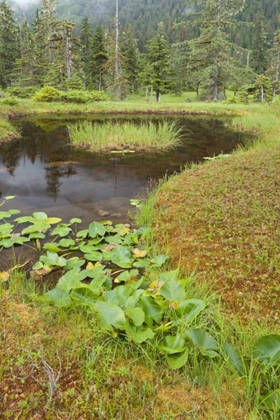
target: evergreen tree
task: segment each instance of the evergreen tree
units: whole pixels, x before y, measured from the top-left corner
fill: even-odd
[[[268,58],[267,45],[268,47],[267,38],[267,33],[265,25],[265,19],[263,14],[260,14],[257,18],[256,22],[255,22],[253,35],[252,42],[252,51],[250,64],[254,71],[258,74],[263,74],[267,68],[268,62]]]
[[[91,45],[93,33],[88,17],[84,17],[81,24],[79,36],[80,49],[80,53],[79,55],[81,60],[81,64],[83,76],[84,87],[87,87],[90,83],[90,65],[92,57]]]
[[[201,26],[200,36],[191,42],[192,52],[191,51],[190,74],[195,74],[196,82],[196,89],[200,86],[205,89],[210,98],[217,100],[223,97],[227,84],[238,80],[240,73],[240,64],[237,60],[237,54],[238,49],[236,45],[228,40],[228,31],[235,23],[234,17],[241,8],[243,4],[243,0],[205,0],[203,10],[199,21]]]
[[[132,27],[130,25],[126,25],[121,34],[120,47],[121,54],[123,58],[123,67],[122,69],[125,73],[130,93],[134,93],[137,89],[138,85],[138,74],[140,70],[140,55],[137,47],[137,43],[133,35]]]
[[[276,94],[280,94],[280,30],[276,30],[273,42],[273,46],[270,51],[271,58],[268,70],[267,69],[266,75],[270,78],[272,86],[273,92],[273,94],[274,98]]]
[[[169,44],[163,35],[161,30],[159,30],[159,33],[149,42],[147,47],[148,51],[146,58],[147,58],[147,62],[146,71],[144,71],[144,79],[154,90],[156,94],[156,101],[159,102],[161,93],[170,86],[170,48]]]
[[[35,73],[35,58],[34,56],[35,44],[32,30],[28,23],[26,19],[21,26],[19,31],[20,37],[20,57],[16,60],[14,68],[13,77],[13,85],[17,85],[23,87],[32,86],[35,82],[34,71]]]
[[[3,0],[0,4],[0,70],[0,84],[2,88],[6,88],[11,85],[11,79],[15,64],[16,61],[19,56],[19,33],[18,28],[15,23],[13,13],[10,6],[8,5],[7,0]]]
[[[90,52],[91,50],[91,55],[89,64],[89,68],[91,81],[93,85],[96,89],[100,91],[104,88],[104,81],[105,65],[108,59],[106,44],[107,42],[104,30],[101,26],[98,26],[95,31],[92,38]]]

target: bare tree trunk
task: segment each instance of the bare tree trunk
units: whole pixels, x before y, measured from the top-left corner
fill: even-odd
[[[118,0],[116,0],[116,6],[115,25],[115,79],[116,83],[118,83],[119,71],[119,17]],[[119,90],[118,86],[116,86],[115,93],[116,97],[120,96],[119,95]]]
[[[68,26],[66,26],[66,63],[67,79],[68,81],[71,80],[72,74],[72,52],[71,33],[71,28]]]

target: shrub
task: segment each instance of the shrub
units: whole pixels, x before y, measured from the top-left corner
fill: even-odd
[[[91,91],[90,93],[91,97],[91,100],[94,101],[104,101],[108,100],[108,98],[104,91]]]
[[[61,91],[51,86],[45,86],[33,95],[33,99],[37,101],[44,102],[48,102],[59,101],[77,103],[86,103],[92,101],[103,101],[107,99],[107,97],[103,91],[87,91],[76,89],[70,89],[65,91]]]
[[[49,86],[44,86],[41,90],[35,93],[32,98],[33,99],[36,101],[43,102],[50,102],[59,100],[60,92],[56,88]]]
[[[15,87],[9,87],[7,90],[8,93],[14,96],[21,98],[29,98],[33,95],[34,95],[38,87],[34,86],[27,86],[23,87],[17,86]]]
[[[89,92],[81,90],[73,89],[69,90],[64,92],[60,91],[59,94],[60,99],[65,102],[84,103],[88,102],[92,100],[91,95]]]
[[[0,100],[1,104],[7,105],[11,106],[18,105],[18,100],[16,98],[12,97],[8,97]]]

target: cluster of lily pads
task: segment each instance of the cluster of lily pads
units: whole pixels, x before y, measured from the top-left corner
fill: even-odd
[[[145,242],[146,228],[131,229],[128,224],[118,224],[114,226],[111,221],[91,222],[87,229],[78,230],[77,225],[82,222],[77,217],[64,224],[60,218],[49,217],[43,212],[34,212],[32,216],[21,216],[13,218],[20,213],[16,208],[5,211],[0,211],[0,249],[24,245],[29,242],[40,251],[38,261],[32,266],[32,276],[45,276],[55,270],[60,270],[60,276],[55,287],[44,294],[45,299],[57,307],[66,308],[79,305],[85,306],[98,318],[100,330],[110,334],[114,337],[126,336],[130,342],[139,343],[153,340],[160,353],[165,356],[171,369],[179,369],[187,363],[191,354],[198,352],[202,357],[223,358],[237,374],[243,377],[251,377],[253,373],[260,372],[266,373],[271,370],[279,376],[280,344],[280,335],[272,334],[260,338],[253,347],[251,357],[245,358],[237,347],[230,343],[221,343],[208,332],[198,326],[200,317],[206,306],[202,299],[187,298],[187,289],[191,280],[179,278],[179,270],[164,271],[164,265],[169,257],[163,254],[152,256]],[[263,403],[269,409],[280,406],[280,389],[274,389],[263,397]],[[15,219],[9,223],[7,219]],[[5,201],[11,198],[6,196]]]

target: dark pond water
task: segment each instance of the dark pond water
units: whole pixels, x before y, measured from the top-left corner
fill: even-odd
[[[144,194],[147,189],[166,174],[177,172],[187,163],[200,161],[207,157],[230,152],[238,145],[246,141],[243,135],[230,129],[229,122],[221,119],[211,119],[203,117],[187,118],[176,118],[177,124],[183,128],[183,146],[173,152],[120,155],[103,155],[87,152],[79,152],[71,149],[66,125],[78,121],[68,118],[58,119],[48,118],[18,121],[14,124],[21,126],[22,137],[0,148],[0,196],[16,195],[11,207],[20,209],[23,215],[38,211],[44,211],[50,216],[60,216],[67,222],[73,217],[80,217],[85,225],[94,220],[104,219],[104,214],[113,221],[127,221],[128,210],[132,208],[129,200]],[[151,121],[150,117],[140,116],[129,118],[137,124],[141,121]],[[96,116],[91,120],[96,124],[104,122],[104,117]],[[122,116],[105,117],[114,121],[128,120]],[[162,117],[152,118],[156,121],[168,118]]]

